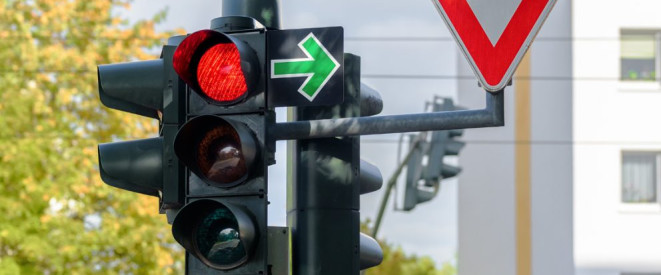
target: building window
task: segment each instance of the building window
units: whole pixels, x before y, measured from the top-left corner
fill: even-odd
[[[655,152],[622,152],[622,195],[621,199],[623,203],[654,203],[658,202],[659,168],[661,153]]]
[[[659,44],[659,39],[661,31],[641,30],[622,30],[620,35],[621,49],[620,58],[621,56],[621,79],[629,81],[656,81],[659,68]]]

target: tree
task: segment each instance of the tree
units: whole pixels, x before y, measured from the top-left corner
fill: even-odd
[[[153,54],[171,33],[157,33],[153,27],[165,18],[166,11],[158,12],[152,19],[131,24],[117,15],[117,10],[130,7],[130,0],[89,1],[85,0],[0,0],[0,145],[0,274],[74,274],[97,273],[150,274],[181,273],[183,250],[175,245],[164,216],[158,216],[158,199],[112,188],[104,184],[99,177],[96,145],[118,139],[136,139],[157,133],[157,124],[151,120],[102,107],[98,97],[96,66],[102,64],[156,58]]]
[[[413,275],[456,275],[457,271],[455,266],[449,263],[444,263],[441,269],[436,269],[435,264],[432,259],[426,256],[424,257],[418,257],[415,255],[406,255],[400,247],[396,247],[384,240],[378,240],[383,250],[384,257],[381,264],[367,270],[366,275],[398,275],[402,274]],[[361,224],[361,232],[372,232],[369,228],[370,221],[368,220]]]

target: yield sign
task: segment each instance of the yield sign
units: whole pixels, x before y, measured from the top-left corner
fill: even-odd
[[[488,91],[493,92],[501,90],[507,85],[515,70],[556,1],[557,0],[432,0],[447,24],[482,85]]]

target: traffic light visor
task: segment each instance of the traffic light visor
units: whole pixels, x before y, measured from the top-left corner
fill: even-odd
[[[239,102],[249,94],[251,87],[256,80],[257,68],[257,59],[254,53],[245,43],[219,32],[208,30],[203,30],[191,34],[183,40],[174,53],[173,64],[175,71],[187,84],[204,97],[222,105],[227,105]]]
[[[99,170],[102,180],[109,185],[122,189],[158,197],[163,187],[163,170],[162,165],[163,145],[163,141],[161,137],[147,139],[99,144],[98,148]]]
[[[98,78],[98,89],[101,102],[107,107],[140,115],[153,118],[158,119],[158,114],[163,108],[163,91],[165,88],[165,70],[163,59],[140,61],[103,65],[99,65],[97,70]]]
[[[236,122],[231,122],[219,117],[207,115],[198,117],[188,122],[178,133],[175,139],[175,153],[184,164],[194,173],[208,183],[221,187],[231,187],[239,184],[246,180],[257,151],[255,139],[250,130],[246,129],[246,125]]]

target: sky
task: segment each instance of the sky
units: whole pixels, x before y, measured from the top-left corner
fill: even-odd
[[[283,29],[342,26],[345,34],[345,52],[361,55],[362,81],[379,91],[383,99],[384,109],[381,115],[416,113],[424,111],[425,102],[433,99],[434,95],[456,98],[456,79],[418,79],[405,76],[428,75],[456,76],[457,49],[445,25],[432,2],[428,0],[411,1],[405,0],[380,1],[374,0],[336,0],[332,1],[310,0],[287,0],[281,2],[281,20]],[[432,201],[419,205],[411,212],[393,211],[392,199],[389,203],[378,237],[400,246],[408,253],[429,256],[438,264],[448,261],[455,262],[457,246],[457,181],[453,179],[444,180],[439,194]],[[189,33],[208,28],[210,20],[222,15],[220,0],[189,0],[185,1],[167,0],[135,0],[130,10],[120,12],[131,20],[147,18],[167,7],[169,12],[166,21],[156,28],[163,31],[181,27]],[[276,165],[269,167],[269,225],[286,226],[286,142],[278,142],[276,152]],[[361,157],[377,166],[382,172],[385,184],[391,176],[398,163],[397,154],[399,134],[361,136]],[[361,219],[374,219],[385,188],[361,197]],[[404,172],[399,178],[399,206],[403,190]],[[286,109],[278,108],[278,121],[285,121]],[[395,75],[400,77],[388,79],[382,75]]]

